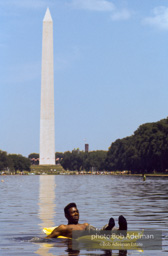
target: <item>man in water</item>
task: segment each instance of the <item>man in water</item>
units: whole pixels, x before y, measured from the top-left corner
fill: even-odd
[[[79,219],[79,212],[75,203],[69,203],[64,209],[65,217],[67,218],[68,222],[68,224],[66,225],[61,225],[54,229],[51,234],[46,237],[47,239],[50,238],[55,238],[59,236],[63,236],[67,237],[72,238],[72,232],[75,231],[81,231],[93,229],[95,230],[97,229],[91,226],[87,223],[80,224],[78,223]],[[127,230],[127,223],[125,218],[121,215],[119,218],[119,230]],[[112,230],[115,225],[114,219],[112,218],[110,218],[108,225],[107,225],[102,229],[107,230]]]

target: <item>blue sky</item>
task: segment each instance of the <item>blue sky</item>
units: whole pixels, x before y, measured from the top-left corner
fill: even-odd
[[[22,154],[26,156],[30,153],[39,151],[40,109],[41,67],[42,37],[42,22],[47,7],[49,7],[53,19],[54,29],[54,74],[55,96],[55,137],[56,151],[62,152],[76,148],[84,149],[84,143],[89,143],[91,150],[108,150],[109,146],[117,139],[132,135],[135,130],[142,124],[148,122],[154,122],[167,117],[168,105],[167,101],[168,73],[168,2],[164,0],[117,0],[5,0],[0,0],[0,115],[0,149],[12,153]]]

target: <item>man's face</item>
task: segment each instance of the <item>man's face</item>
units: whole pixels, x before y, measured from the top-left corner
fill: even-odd
[[[71,222],[73,224],[78,224],[79,218],[79,212],[77,208],[75,207],[71,207],[73,208],[69,208],[68,213],[66,216],[69,222]]]

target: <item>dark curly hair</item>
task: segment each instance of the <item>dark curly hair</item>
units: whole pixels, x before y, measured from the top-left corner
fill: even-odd
[[[68,214],[68,210],[73,207],[74,207],[78,208],[77,207],[75,203],[69,203],[64,209],[64,213],[67,214]]]

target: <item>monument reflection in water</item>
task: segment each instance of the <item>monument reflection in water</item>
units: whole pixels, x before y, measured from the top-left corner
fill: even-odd
[[[40,175],[39,177],[40,181],[39,192],[39,217],[40,221],[39,225],[41,230],[45,227],[50,227],[55,226],[54,220],[55,218],[56,213],[55,209],[56,207],[55,200],[56,202],[55,190],[56,186],[55,179],[56,176],[52,175]],[[65,255],[69,255],[78,256],[81,252],[77,250],[72,250],[72,245],[68,243],[65,243],[61,246],[60,242],[51,243],[47,242],[45,243],[39,243],[39,249],[35,252],[37,255],[44,256],[48,255],[49,256],[54,256],[57,254],[51,252],[51,249],[52,251],[54,247],[60,248],[59,247],[63,247],[65,251]],[[127,251],[119,251],[116,253],[112,254],[111,250],[107,250],[99,252],[99,254],[92,252],[92,256],[96,255],[109,256],[113,255],[116,256],[125,256],[127,255]],[[86,255],[88,254],[87,252]]]
[[[56,213],[55,208],[56,207],[55,200],[55,186],[56,188],[55,180],[55,176],[53,175],[40,175],[39,177],[40,181],[39,196],[39,217],[41,222],[39,224],[41,230],[45,227],[50,227],[55,225],[53,221]],[[53,254],[51,253],[47,254],[51,246],[52,248],[52,244],[42,243],[40,244],[40,248],[35,252],[39,255],[44,256],[48,255],[53,256]]]

